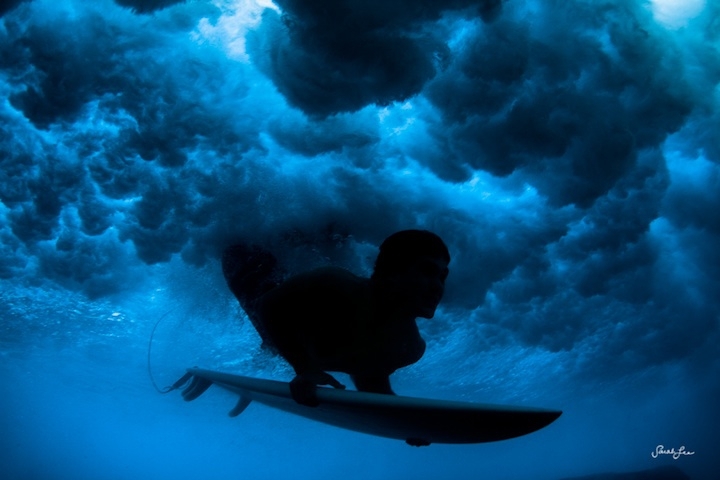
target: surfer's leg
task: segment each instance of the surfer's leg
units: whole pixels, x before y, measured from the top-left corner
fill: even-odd
[[[227,248],[223,253],[222,262],[223,273],[230,289],[243,306],[252,302],[279,284],[282,278],[282,273],[277,265],[277,259],[268,251],[254,245],[239,244]]]
[[[351,375],[351,378],[358,391],[395,395],[390,385],[389,376],[385,375]]]
[[[277,259],[268,251],[256,245],[239,244],[227,248],[223,253],[222,262],[223,273],[229,288],[238,300],[263,340],[263,347],[272,351],[277,350],[269,338],[266,328],[259,320],[254,307],[256,300],[282,282],[283,272],[277,265]]]

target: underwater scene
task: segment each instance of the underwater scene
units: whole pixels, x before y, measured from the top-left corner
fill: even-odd
[[[0,477],[9,480],[279,479],[712,480],[720,478],[720,153],[720,5],[715,0],[526,0],[317,0],[12,0],[0,2]],[[231,418],[239,395],[214,384],[190,402],[172,385],[192,367],[313,387],[330,381],[319,369],[347,388],[416,398],[563,411],[557,420],[531,433],[497,441],[412,446],[401,440],[340,428],[255,402]],[[427,245],[414,237],[391,248],[389,237],[408,230],[434,233]],[[229,263],[228,246],[255,251]]]

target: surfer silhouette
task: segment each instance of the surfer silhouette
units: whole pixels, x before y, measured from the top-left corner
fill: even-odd
[[[417,362],[425,352],[425,342],[420,335],[416,322],[417,317],[431,319],[443,295],[450,257],[447,247],[438,235],[424,230],[404,230],[390,236],[382,242],[371,278],[363,278],[338,267],[324,267],[284,279],[284,273],[271,253],[257,246],[237,245],[225,250],[222,262],[223,272],[229,287],[238,300],[263,340],[263,345],[286,359],[297,374],[290,384],[292,396],[299,403],[313,406],[319,404],[315,395],[315,385],[329,385],[336,388],[346,388],[327,372],[341,372],[349,374],[358,391],[393,394],[389,378],[395,370]]]

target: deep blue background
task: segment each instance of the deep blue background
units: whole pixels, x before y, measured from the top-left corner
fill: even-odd
[[[488,0],[361,2],[241,1],[33,1],[3,2],[0,14],[0,471],[9,479],[280,478],[368,478],[549,479],[675,466],[694,479],[718,479],[720,372],[720,191],[718,3],[685,1],[682,8],[642,1],[503,2]],[[367,276],[382,239],[399,229],[432,229],[445,239],[453,256],[446,296],[435,319],[418,323],[429,347],[423,360],[392,377],[398,394],[563,409],[564,415],[550,427],[529,436],[493,444],[421,448],[328,427],[255,405],[236,419],[225,416],[236,400],[216,388],[189,404],[176,392],[162,397],[152,387],[146,368],[148,338],[158,319],[152,359],[157,383],[168,386],[192,365],[266,378],[291,379],[286,364],[259,351],[257,336],[223,282],[218,257],[227,245],[241,241],[265,244],[291,273],[331,263]],[[680,459],[650,457],[657,445],[696,452]]]

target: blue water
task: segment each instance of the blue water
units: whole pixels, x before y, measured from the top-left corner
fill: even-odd
[[[457,344],[430,343],[431,351],[420,363],[394,375],[395,390],[406,395],[560,408],[565,412],[555,424],[528,436],[492,444],[412,448],[401,442],[345,431],[253,404],[237,419],[226,416],[236,399],[230,394],[214,387],[192,403],[185,403],[177,391],[162,396],[153,389],[146,367],[147,342],[154,322],[162,317],[153,344],[152,371],[161,387],[170,384],[193,365],[267,378],[290,379],[292,373],[284,363],[258,351],[258,339],[228,293],[221,292],[222,276],[180,268],[183,275],[201,279],[186,291],[168,288],[127,299],[87,302],[81,296],[4,286],[5,328],[2,369],[2,462],[5,479],[236,478],[441,478],[554,479],[593,473],[643,470],[665,465],[678,466],[694,478],[713,478],[715,462],[708,450],[715,444],[717,381],[706,377],[713,372],[690,372],[671,367],[651,369],[630,378],[584,381],[566,370],[571,364],[563,355],[528,349],[492,348],[464,362],[456,358]],[[688,447],[697,454],[676,460],[650,457],[658,444]],[[217,298],[211,307],[201,300],[209,296]],[[180,273],[176,268],[165,280]]]
[[[720,165],[719,42],[717,1],[686,1],[681,9],[662,1],[550,2],[449,1],[335,2],[326,5],[296,0],[114,0],[16,0],[0,5],[0,476],[4,479],[399,479],[554,479],[645,471],[668,466],[676,479],[717,480],[720,383]],[[562,409],[564,415],[549,427],[525,437],[490,444],[412,448],[400,442],[333,428],[253,404],[237,419],[226,416],[236,399],[215,387],[189,404],[176,392],[161,396],[153,387],[147,368],[149,336],[158,321],[151,354],[152,373],[159,386],[169,385],[193,366],[282,381],[292,378],[288,365],[260,350],[258,337],[222,279],[219,260],[223,248],[240,241],[262,244],[292,273],[330,264],[369,276],[380,242],[393,232],[409,228],[428,228],[444,238],[452,257],[445,296],[435,319],[418,323],[429,348],[421,361],[393,375],[393,388],[403,395]],[[659,447],[694,452],[686,456],[652,455]]]

